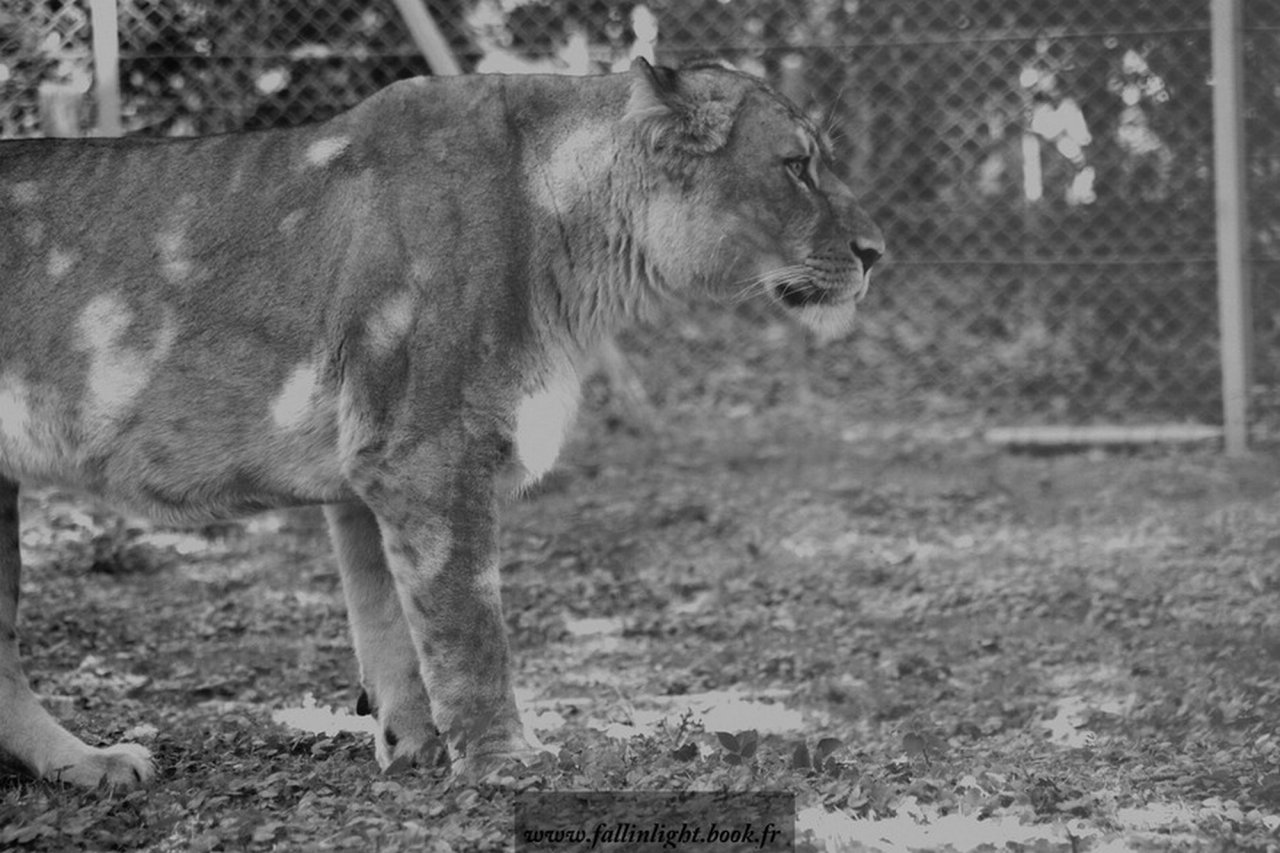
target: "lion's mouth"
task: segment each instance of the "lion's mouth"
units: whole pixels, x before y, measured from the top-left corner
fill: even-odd
[[[867,293],[868,277],[863,270],[847,265],[824,265],[810,260],[803,264],[777,270],[768,280],[769,295],[783,308],[811,329],[823,340],[833,339],[847,332],[852,324],[857,304]]]
[[[838,300],[841,295],[840,290],[822,286],[810,280],[787,281],[775,286],[775,294],[780,301],[789,307],[796,308],[827,304]]]

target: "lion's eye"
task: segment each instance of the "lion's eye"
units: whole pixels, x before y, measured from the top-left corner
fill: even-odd
[[[784,165],[789,173],[794,179],[803,183],[807,186],[811,185],[810,158],[808,155],[789,158],[784,161]]]

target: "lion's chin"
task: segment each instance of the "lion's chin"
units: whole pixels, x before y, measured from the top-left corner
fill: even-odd
[[[848,335],[854,324],[857,311],[857,304],[853,294],[846,292],[826,301],[803,304],[797,306],[787,305],[789,311],[823,343],[840,339]]]

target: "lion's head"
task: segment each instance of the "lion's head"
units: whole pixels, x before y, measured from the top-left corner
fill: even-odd
[[[645,227],[655,265],[669,281],[693,281],[722,297],[735,298],[762,291],[821,335],[844,332],[852,322],[857,301],[866,293],[870,269],[885,251],[882,233],[855,202],[853,194],[833,173],[830,153],[817,129],[786,99],[754,77],[718,66],[699,66],[673,71],[635,60],[627,116],[646,151],[662,165],[663,177],[649,189]]]

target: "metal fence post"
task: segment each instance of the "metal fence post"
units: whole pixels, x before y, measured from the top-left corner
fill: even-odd
[[[423,0],[393,0],[411,36],[428,62],[432,74],[439,76],[453,76],[461,73],[461,69],[448,44]]]
[[[101,136],[120,136],[122,132],[121,109],[121,97],[119,79],[119,46],[117,0],[90,0],[95,90],[97,134]]]
[[[1248,410],[1251,375],[1252,316],[1248,259],[1249,245],[1243,117],[1243,45],[1241,0],[1211,0],[1214,151],[1219,311],[1225,451],[1231,456],[1244,455],[1248,449]]]

